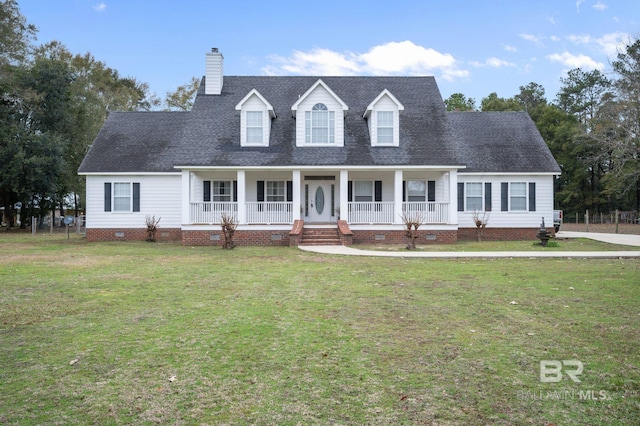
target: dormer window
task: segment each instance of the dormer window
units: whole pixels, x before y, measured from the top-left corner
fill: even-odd
[[[400,116],[399,112],[404,110],[403,106],[386,88],[368,105],[363,115],[366,120],[368,120],[368,124],[371,141],[371,146],[399,146],[399,136]]]
[[[246,145],[264,145],[263,139],[264,141],[263,121],[264,111],[246,111]]]
[[[377,111],[377,144],[382,145],[394,145],[394,111]]]
[[[322,103],[318,103],[313,106],[311,111],[305,111],[305,143],[310,144],[331,144],[335,143],[335,115],[334,111],[329,111],[326,105]]]
[[[301,147],[340,147],[344,146],[344,116],[349,107],[320,79],[301,95],[291,108],[293,116],[296,120],[296,146]]]
[[[236,110],[240,111],[240,142],[241,146],[268,146],[270,137],[271,121],[277,117],[272,105],[254,88],[236,106]]]

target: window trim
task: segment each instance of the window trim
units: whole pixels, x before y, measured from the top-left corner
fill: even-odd
[[[216,202],[232,202],[233,196],[233,185],[231,180],[211,180],[211,201]],[[220,185],[222,183],[224,188],[228,189],[228,193],[215,193],[221,188]],[[219,198],[224,197],[228,199],[221,199]]]
[[[305,145],[314,146],[336,146],[336,137],[335,139],[336,128],[335,111],[329,109],[326,104],[319,102],[314,104],[310,110],[305,111],[305,120],[304,135]],[[314,141],[314,130],[326,130],[326,141]],[[313,125],[318,121],[326,122],[326,126]],[[318,120],[319,116],[324,116],[326,113],[326,117]]]
[[[484,211],[484,187],[483,182],[477,182],[464,182],[465,185],[464,194],[465,211],[467,212]],[[469,203],[469,198],[480,199],[480,209],[473,208],[475,209],[468,209]],[[480,195],[469,195],[468,190],[469,184],[474,185],[478,185],[480,188]]]
[[[265,112],[262,110],[244,110],[245,120],[245,146],[264,146],[264,116]],[[252,129],[260,129],[260,142],[252,142],[250,137],[249,130]],[[249,114],[260,114],[259,126],[254,125],[250,125]]]
[[[124,181],[119,182],[104,182],[104,212],[111,213],[122,214],[140,212],[140,182]],[[120,194],[116,195],[116,187],[121,185],[126,185],[128,188],[128,195],[126,196]],[[116,200],[119,200],[121,204],[126,197],[128,203],[127,209],[120,208],[116,209]]]
[[[381,146],[392,146],[396,145],[395,136],[395,124],[396,120],[395,118],[396,114],[395,111],[389,110],[378,110],[375,112],[376,116],[376,145]],[[381,134],[380,129],[391,130],[391,137],[389,142],[381,142],[380,138]],[[387,114],[391,116],[391,125],[381,125],[380,114]],[[386,134],[385,137],[389,137]]]
[[[374,202],[375,196],[375,182],[372,180],[362,179],[352,180],[353,184],[353,202],[364,202],[369,203]],[[370,195],[356,195],[358,183],[370,183]],[[356,197],[371,197],[367,200],[357,200]]]
[[[522,212],[529,212],[528,204],[529,200],[528,186],[527,182],[516,181],[518,182],[508,182],[508,211],[511,212],[521,213]],[[524,188],[524,195],[514,195],[512,190],[514,184],[522,185]],[[523,199],[523,208],[519,209],[513,209],[513,198]]]
[[[264,194],[265,202],[286,202],[287,196],[287,185],[285,180],[266,180],[265,183],[265,192]],[[282,194],[276,193],[271,193],[270,190],[274,189],[274,184],[281,184]],[[276,197],[279,199],[274,199]],[[282,199],[278,198],[282,197]]]

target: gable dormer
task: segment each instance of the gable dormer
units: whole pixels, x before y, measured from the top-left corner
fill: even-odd
[[[344,112],[348,110],[348,106],[320,79],[305,92],[291,108],[293,115],[296,119],[296,146],[303,147],[333,146],[338,147],[344,146]]]
[[[236,105],[235,109],[240,111],[241,117],[240,141],[242,146],[268,146],[270,137],[271,122],[276,116],[273,106],[254,88]]]
[[[363,116],[368,122],[369,132],[372,146],[399,146],[399,111],[404,111],[404,107],[386,88],[368,105]]]

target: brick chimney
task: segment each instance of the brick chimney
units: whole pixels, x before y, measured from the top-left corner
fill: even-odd
[[[206,67],[205,94],[220,95],[222,91],[223,81],[223,55],[218,50],[218,48],[212,48],[211,52],[207,52],[206,57]]]

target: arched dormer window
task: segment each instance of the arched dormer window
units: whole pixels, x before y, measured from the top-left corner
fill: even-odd
[[[311,111],[305,111],[305,143],[310,144],[331,144],[335,143],[335,115],[334,111],[329,111],[326,105],[322,103],[318,103],[313,106]]]

